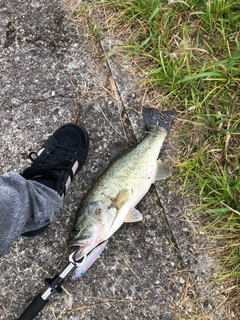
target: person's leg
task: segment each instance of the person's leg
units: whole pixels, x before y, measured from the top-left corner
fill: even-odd
[[[23,232],[27,232],[41,228],[50,223],[61,210],[63,205],[63,200],[57,192],[36,181],[24,179],[21,175],[13,172],[8,173],[0,176],[0,202],[1,206],[0,213],[0,256],[6,253],[6,252],[12,244]]]
[[[62,201],[71,182],[78,169],[82,166],[87,156],[89,142],[87,133],[85,129],[75,124],[66,124],[59,128],[43,145],[38,153],[31,152],[29,156],[32,161],[32,165],[23,171],[20,175],[13,172],[0,176],[0,255],[4,254],[11,245],[14,240],[20,235],[27,236],[32,236],[42,231],[44,227],[51,222],[62,207]]]

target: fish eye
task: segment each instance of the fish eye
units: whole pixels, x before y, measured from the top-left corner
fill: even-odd
[[[78,234],[80,230],[78,227],[75,227],[72,231],[74,236]]]
[[[96,215],[99,216],[102,214],[102,209],[100,208],[98,208],[95,212]]]

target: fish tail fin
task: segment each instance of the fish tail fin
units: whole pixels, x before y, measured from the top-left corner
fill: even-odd
[[[148,130],[152,127],[158,125],[161,127],[165,128],[168,134],[170,130],[173,122],[174,116],[176,115],[176,111],[174,110],[172,110],[160,111],[154,108],[143,108],[143,117],[146,124]]]

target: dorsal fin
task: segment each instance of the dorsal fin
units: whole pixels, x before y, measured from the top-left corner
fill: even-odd
[[[114,159],[120,154],[124,152],[127,148],[128,147],[119,142],[114,142],[112,146],[110,152],[110,162]]]
[[[101,169],[100,168],[94,176],[96,180],[103,172],[108,166],[110,162],[116,158],[119,155],[128,149],[128,147],[123,144],[119,142],[115,142],[111,147],[110,152],[110,156],[109,163],[104,165]]]

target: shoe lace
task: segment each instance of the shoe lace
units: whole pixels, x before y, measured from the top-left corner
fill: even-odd
[[[68,169],[72,159],[69,155],[69,149],[53,144],[52,145],[53,148],[43,154],[42,152],[39,156],[36,152],[31,152],[29,153],[29,157],[32,162],[32,164],[43,165],[48,165],[51,169],[60,170]]]

